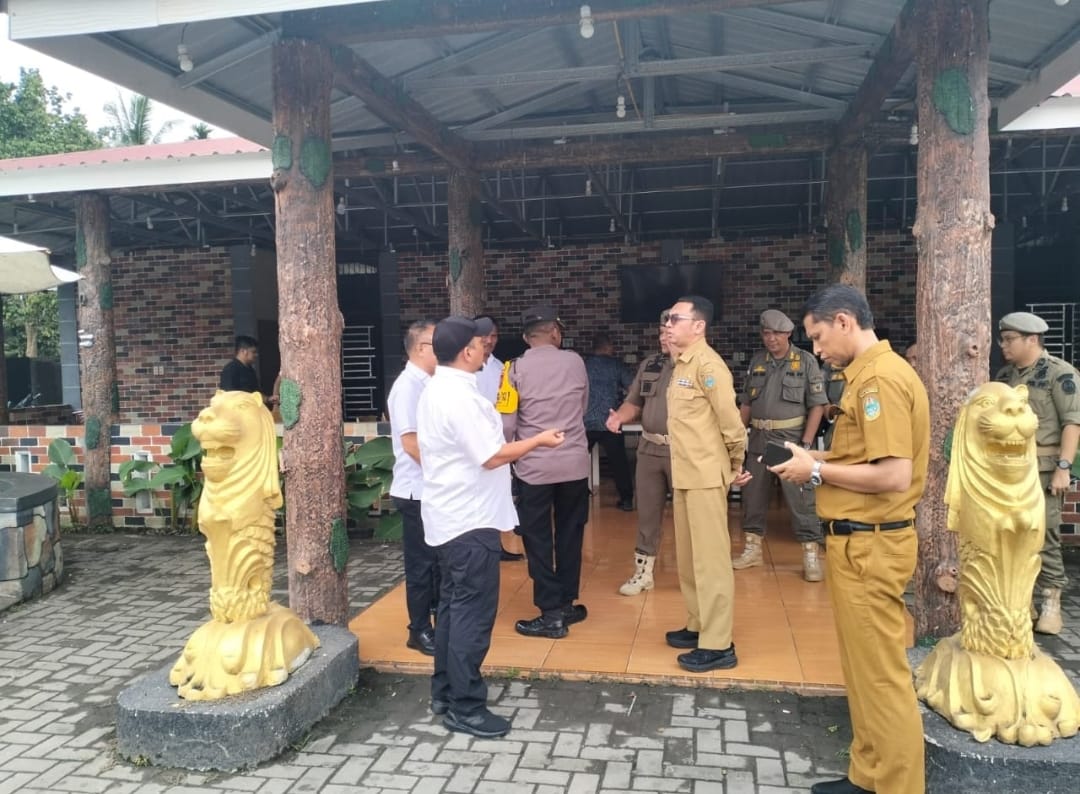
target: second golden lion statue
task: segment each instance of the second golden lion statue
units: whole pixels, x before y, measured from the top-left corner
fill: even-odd
[[[202,469],[205,482],[199,508],[199,530],[205,536],[211,571],[210,608],[212,618],[192,634],[168,678],[182,697],[192,700],[215,700],[228,695],[283,683],[319,646],[319,639],[294,612],[270,600],[274,555],[274,510],[282,504],[273,421],[259,394],[234,391],[218,392],[192,425],[192,431],[203,447]]]
[[[940,641],[916,672],[916,691],[930,707],[981,742],[996,736],[1001,742],[1026,746],[1050,744],[1055,738],[1076,735],[1080,726],[1080,697],[1060,667],[1034,644],[1030,610],[1033,587],[1040,568],[1040,556],[1045,530],[1044,504],[1035,457],[1036,418],[1028,404],[1026,386],[1011,387],[997,382],[980,385],[963,405],[956,423],[945,500],[948,506],[948,529],[959,533],[961,632]]]

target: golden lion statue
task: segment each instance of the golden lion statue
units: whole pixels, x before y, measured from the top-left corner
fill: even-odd
[[[203,447],[202,469],[205,481],[198,514],[199,531],[205,536],[211,571],[210,608],[212,618],[192,634],[168,678],[181,697],[192,700],[213,700],[237,693],[283,683],[320,646],[317,637],[295,613],[270,600],[274,550],[274,510],[282,505],[273,421],[259,394],[236,391],[218,392],[192,425],[192,431]]]
[[[933,709],[980,742],[996,736],[1001,742],[1026,746],[1049,744],[1056,738],[1076,735],[1080,726],[1080,696],[1056,662],[1034,645],[1030,610],[1033,586],[1040,569],[1040,554],[1045,532],[1045,512],[1035,453],[1036,418],[1028,404],[1026,387],[990,382],[978,387],[962,406],[955,428],[945,499],[948,509],[947,529],[959,532],[961,632],[940,641],[916,671],[916,693]]]

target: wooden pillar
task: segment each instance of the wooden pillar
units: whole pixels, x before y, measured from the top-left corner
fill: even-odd
[[[76,196],[76,263],[82,278],[78,283],[77,326],[80,338],[79,365],[85,432],[85,484],[88,527],[112,526],[111,470],[111,429],[119,414],[119,399],[115,368],[115,349],[113,323],[113,294],[109,245],[109,207],[107,197],[94,193],[83,193]]]
[[[942,444],[957,415],[959,406],[971,390],[987,379],[991,340],[990,315],[991,234],[994,223],[990,210],[988,112],[988,0],[918,0],[916,16],[920,28],[917,37],[919,150],[917,176],[918,211],[913,231],[918,249],[916,320],[920,375],[929,392],[931,413],[930,467],[926,492],[918,508],[920,554],[915,583],[915,638],[939,638],[953,633],[959,626],[958,604],[953,593],[957,558],[955,535],[946,530],[946,508],[943,502],[947,471]]]
[[[845,283],[865,291],[866,273],[867,162],[867,150],[861,142],[840,142],[830,152],[827,165],[827,187],[825,209],[827,228],[827,256],[830,268],[829,281],[833,283]]]
[[[448,254],[449,262],[448,285],[451,313],[472,317],[484,310],[486,301],[484,257],[482,234],[483,215],[479,177],[475,173],[451,168],[448,179]]]
[[[10,417],[8,406],[9,397],[7,389],[6,356],[4,353],[5,342],[4,329],[4,297],[0,293],[0,425],[4,425],[8,424]]]
[[[332,82],[332,60],[325,44],[299,39],[286,39],[274,45],[272,72],[274,93],[272,162],[275,197],[281,367],[280,396],[284,435],[285,494],[290,605],[303,620],[345,625],[348,618],[346,566],[348,552],[342,448],[341,343],[343,320],[338,306],[329,105]]]

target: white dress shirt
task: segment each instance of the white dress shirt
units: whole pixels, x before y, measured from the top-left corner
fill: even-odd
[[[510,465],[485,470],[483,464],[499,452],[504,443],[501,420],[492,403],[479,393],[475,375],[452,367],[438,366],[435,374],[421,396],[417,413],[417,424],[424,482],[421,509],[426,541],[429,546],[439,546],[467,532],[481,528],[493,528],[509,532],[519,523],[512,499]]]
[[[425,371],[409,361],[392,386],[388,399],[388,410],[391,427],[392,445],[395,458],[390,495],[396,498],[421,500],[423,477],[421,467],[404,449],[401,442],[402,434],[417,433],[417,408],[421,395],[431,378]]]
[[[487,360],[483,368],[476,374],[478,391],[494,405],[496,401],[502,376],[503,362],[492,354]]]

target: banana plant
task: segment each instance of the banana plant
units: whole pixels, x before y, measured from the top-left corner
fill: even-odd
[[[345,444],[344,461],[346,473],[346,491],[349,515],[355,520],[361,519],[379,505],[384,496],[389,493],[393,477],[394,455],[390,439],[385,437],[376,437],[363,444]],[[380,540],[399,540],[402,535],[402,521],[399,513],[380,514],[380,519],[373,536]]]
[[[77,462],[75,453],[69,442],[61,438],[57,438],[51,442],[48,449],[49,464],[41,473],[56,480],[59,488],[64,493],[64,501],[68,508],[71,523],[76,526],[80,524],[80,517],[75,499],[77,491],[81,488],[84,481],[84,476],[83,472],[74,468]]]
[[[170,494],[170,526],[175,529],[185,527],[183,516],[190,507],[191,513],[191,526],[198,526],[198,507],[203,485],[199,470],[202,452],[201,445],[191,432],[191,424],[187,423],[179,428],[171,439],[169,456],[172,462],[163,465],[153,461],[130,460],[120,466],[119,475],[126,495],[130,497],[144,491],[154,491],[168,490]]]

